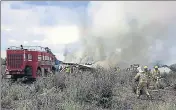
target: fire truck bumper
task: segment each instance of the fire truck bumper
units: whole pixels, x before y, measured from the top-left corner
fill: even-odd
[[[16,75],[14,74],[20,75],[24,74],[24,71],[9,71],[10,76],[11,75]]]
[[[7,79],[11,78],[11,75],[8,74],[4,77]]]

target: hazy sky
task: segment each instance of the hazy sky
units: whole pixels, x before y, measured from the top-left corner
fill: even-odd
[[[127,52],[136,47],[135,42],[124,45],[126,41],[131,42],[130,39],[137,41],[137,37],[132,38],[128,36],[117,37],[121,31],[124,32],[129,29],[129,25],[130,24],[126,23],[132,19],[137,19],[139,27],[145,28],[145,30],[135,30],[140,35],[139,39],[144,39],[137,42],[149,43],[146,46],[142,45],[139,49],[148,51],[149,47],[153,48],[151,57],[154,59],[159,59],[170,57],[169,62],[175,61],[176,49],[175,39],[176,31],[176,2],[172,1],[172,2],[161,1],[139,2],[135,1],[131,2],[123,2],[121,1],[117,2],[113,1],[109,2],[108,1],[104,2],[55,2],[24,2],[20,1],[12,2],[8,1],[8,2],[2,1],[1,6],[1,56],[5,58],[5,49],[9,46],[15,45],[17,46],[21,44],[28,45],[35,45],[46,46],[52,49],[53,53],[57,56],[58,59],[62,60],[64,59],[63,52],[64,54],[65,45],[69,43],[68,47],[72,50],[80,47],[80,40],[88,42],[82,47],[89,47],[90,50],[95,51],[94,49],[100,48],[99,42],[95,42],[94,38],[90,39],[85,37],[83,33],[84,32],[83,27],[88,25],[90,26],[89,30],[92,36],[101,36],[112,37],[112,41],[106,42],[106,45],[116,46],[116,48],[124,48],[126,49],[123,54],[130,58],[128,55],[132,55],[132,53]],[[108,48],[107,48],[106,52],[114,51]],[[143,58],[142,54],[138,57]],[[121,41],[125,41],[122,44]],[[90,48],[91,45],[94,48]],[[150,44],[149,42],[154,42]]]
[[[81,19],[83,19],[85,11],[84,11],[88,3],[89,2],[33,2],[22,2],[17,1],[13,2],[8,1],[8,2],[3,1],[1,4],[2,13],[1,14],[1,56],[5,58],[5,49],[9,46],[24,44],[25,45],[36,45],[47,46],[52,49],[52,51],[56,54],[59,59],[63,59],[63,55],[62,55],[64,47],[65,44],[77,42],[78,38],[80,35],[78,24],[79,26]]]

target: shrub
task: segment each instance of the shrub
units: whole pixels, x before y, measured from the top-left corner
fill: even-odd
[[[174,109],[176,101],[175,90],[173,89],[169,89],[159,90],[159,92],[155,92],[149,91],[153,97],[153,101],[149,101],[145,96],[141,96],[141,99],[137,99],[135,94],[133,92],[133,88],[134,84],[133,79],[136,73],[123,71],[119,72],[114,72],[114,70],[105,70],[101,68],[93,72],[77,72],[70,74],[63,73],[59,73],[52,75],[48,77],[42,78],[37,79],[35,83],[29,84],[17,83],[13,83],[10,81],[2,79],[2,84],[1,86],[2,90],[1,94],[2,106],[3,109],[24,109],[51,110],[55,109],[62,110],[74,110],[72,109],[81,110],[132,110],[132,109],[136,110],[147,109],[145,110],[156,109],[164,109]],[[171,73],[173,74],[168,74],[164,77],[170,86],[175,84],[175,73]]]

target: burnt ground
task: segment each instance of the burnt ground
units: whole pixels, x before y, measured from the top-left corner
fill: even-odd
[[[174,84],[176,84],[176,73],[172,73],[164,76],[165,81],[161,83],[165,88],[158,91],[149,90],[152,96],[152,99],[148,99],[144,94],[140,99],[136,99],[136,95],[133,91],[132,87],[134,86],[133,79],[135,73],[127,72],[122,72],[106,71],[99,69],[93,73],[89,72],[85,72],[81,73],[77,72],[68,75],[64,73],[58,73],[54,75],[44,78],[37,79],[35,83],[26,84],[19,82],[12,83],[9,79],[2,79],[2,83],[1,88],[2,89],[1,96],[1,100],[2,110],[11,110],[15,109],[24,110],[80,110],[176,110],[176,88],[174,88]]]

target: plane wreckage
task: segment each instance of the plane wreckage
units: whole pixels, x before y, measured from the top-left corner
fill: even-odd
[[[84,64],[72,63],[64,62],[61,64],[63,68],[60,72],[66,71],[65,70],[66,66],[68,66],[72,68],[72,71],[76,70],[77,71],[91,71],[92,72],[96,69],[92,67],[92,64]]]

